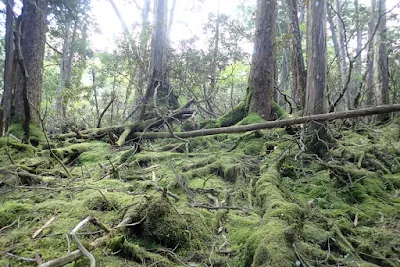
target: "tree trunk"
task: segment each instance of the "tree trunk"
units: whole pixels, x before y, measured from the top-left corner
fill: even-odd
[[[375,66],[374,61],[374,42],[375,44],[373,33],[374,35],[375,25],[375,14],[376,0],[371,0],[371,2],[370,19],[368,27],[368,38],[370,41],[368,45],[367,62],[367,75],[366,90],[367,94],[366,105],[370,106],[374,105],[375,100],[374,85],[374,70]]]
[[[299,25],[297,6],[297,0],[286,0],[286,6],[289,22],[290,30],[292,35],[291,42],[291,51],[292,87],[292,91],[291,96],[294,101],[298,110],[303,110],[305,103],[305,98],[306,78],[307,74],[305,68],[302,49],[301,44],[301,37]]]
[[[275,32],[276,10],[277,4],[276,0],[257,0],[256,28],[251,68],[249,78],[249,90],[247,97],[246,103],[248,106],[249,113],[258,113],[263,118],[267,120],[273,120],[274,118],[272,108],[275,83]]]
[[[94,97],[96,112],[96,119],[99,118],[100,114],[99,108],[98,97],[96,81],[96,74],[94,69],[92,69],[92,88]]]
[[[327,69],[326,54],[326,18],[327,0],[309,0],[308,5],[307,34],[307,56],[308,62],[306,100],[306,114],[308,115],[321,114],[326,112],[326,102],[325,98]],[[322,123],[312,123],[307,127],[306,134],[306,142],[307,150],[316,154],[322,156],[327,152],[328,148],[326,142],[328,138],[327,133],[326,124]]]
[[[67,71],[67,65],[69,57],[70,43],[70,37],[71,21],[68,20],[65,24],[64,35],[63,39],[64,41],[63,45],[62,56],[60,65],[59,82],[57,90],[57,95],[56,108],[57,112],[61,113],[64,109],[63,96],[63,90],[65,86],[66,75]]]
[[[339,71],[340,71],[341,91],[345,88],[346,84],[347,76],[347,66],[346,59],[347,47],[345,43],[344,27],[342,19],[341,5],[340,0],[335,0],[336,9],[337,29],[339,37],[339,54],[337,54],[340,68]],[[351,109],[351,99],[350,90],[346,90],[344,100],[345,98],[345,102],[347,109]]]
[[[356,75],[357,75],[352,87],[351,94],[351,95],[356,96],[353,102],[353,108],[357,108],[358,107],[360,103],[361,93],[360,88],[362,67],[361,56],[362,55],[358,56],[355,62],[355,68],[354,68]],[[359,11],[359,0],[354,0],[355,11],[356,19],[356,55],[359,54],[362,48],[362,38],[360,26]]]
[[[278,95],[278,101],[277,101],[281,107],[285,107],[285,100],[282,94],[287,92],[289,82],[288,78],[287,53],[287,48],[283,48],[282,54],[281,65],[281,69],[279,83],[279,89],[280,91]]]
[[[15,112],[13,120],[17,122],[22,122],[27,120],[27,117],[31,117],[28,123],[40,124],[40,106],[42,86],[42,77],[46,35],[47,27],[47,20],[48,0],[33,0],[31,1],[24,1],[23,10],[21,16],[21,30],[20,34],[22,38],[20,40],[22,60],[26,72],[25,75],[21,69],[18,73],[18,79],[15,94]],[[26,94],[24,93],[24,89],[26,89]]]
[[[13,80],[14,60],[14,54],[13,31],[13,27],[14,21],[13,14],[14,0],[8,0],[6,10],[6,23],[5,46],[5,52],[4,75],[4,89],[2,98],[0,106],[0,137],[3,136],[3,132],[8,130],[9,122],[10,124],[11,113]]]
[[[386,0],[378,0],[376,8],[377,17],[376,21],[379,21],[378,30],[375,36],[375,58],[374,62],[376,63],[375,68],[376,93],[377,99],[377,104],[389,104],[389,97],[388,74],[388,64],[386,44]]]
[[[214,93],[215,91],[217,73],[218,59],[219,51],[220,31],[220,0],[217,0],[217,6],[218,4],[217,10],[217,14],[215,27],[214,46],[211,64],[210,79],[210,91],[206,96],[206,92],[204,96],[206,97],[209,95]],[[212,113],[213,111],[209,102],[210,101],[205,102],[209,105],[209,109]]]
[[[138,119],[143,120],[145,117],[146,109],[149,105],[149,103],[153,102],[155,106],[150,110],[151,116],[165,112],[169,108],[175,109],[178,105],[177,98],[172,92],[168,82],[167,53],[168,44],[167,43],[167,22],[168,0],[156,0],[154,6],[154,28],[152,36],[151,61],[150,64],[150,77],[146,91],[146,92],[142,100],[142,105]],[[154,101],[150,101],[152,97]]]

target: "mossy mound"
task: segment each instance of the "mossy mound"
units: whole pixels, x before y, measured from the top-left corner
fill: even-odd
[[[212,232],[208,229],[210,225],[204,217],[187,209],[182,215],[177,208],[173,206],[165,196],[148,198],[145,204],[132,208],[126,213],[133,217],[133,221],[143,222],[136,227],[132,228],[132,233],[142,238],[149,243],[154,243],[171,248],[179,247],[180,249],[184,248],[189,249],[202,249],[211,239]]]

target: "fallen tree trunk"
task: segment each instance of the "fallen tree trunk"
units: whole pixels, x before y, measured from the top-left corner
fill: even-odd
[[[132,135],[136,137],[146,139],[169,138],[177,138],[175,137],[186,138],[222,134],[237,133],[256,130],[276,128],[312,122],[332,121],[333,120],[350,118],[373,115],[381,114],[400,111],[400,104],[394,104],[392,105],[383,105],[379,106],[346,111],[331,113],[313,115],[295,118],[254,124],[248,125],[227,127],[206,129],[184,132],[176,132],[172,133],[168,132],[137,132]]]

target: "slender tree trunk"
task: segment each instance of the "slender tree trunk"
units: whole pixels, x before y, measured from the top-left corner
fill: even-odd
[[[281,93],[285,93],[287,91],[288,87],[288,73],[287,54],[287,49],[285,48],[283,48],[282,54],[281,65],[281,69],[279,83],[279,89]],[[285,103],[284,98],[279,92],[278,97],[278,102],[281,107],[285,107]]]
[[[376,13],[378,18],[380,17],[380,22],[378,26],[378,30],[375,36],[375,58],[374,62],[377,64],[375,66],[376,94],[378,97],[377,101],[379,105],[384,104],[389,104],[389,97],[388,74],[388,64],[386,44],[386,0],[378,0],[377,2]]]
[[[63,95],[63,90],[65,86],[66,75],[67,71],[67,65],[69,56],[70,44],[70,37],[71,21],[67,21],[65,24],[64,35],[63,40],[64,40],[62,52],[62,56],[60,65],[59,82],[57,90],[56,110],[60,113],[64,110]]]
[[[366,106],[370,106],[374,105],[375,100],[374,85],[374,70],[375,66],[374,61],[374,47],[375,41],[373,37],[375,26],[375,14],[376,0],[371,0],[370,21],[369,20],[368,31],[368,38],[370,41],[369,45],[368,43],[367,64],[367,76],[366,89],[367,95]]]
[[[249,90],[246,102],[249,109],[249,113],[258,113],[263,118],[267,120],[273,120],[274,118],[272,107],[274,94],[275,82],[275,31],[276,13],[277,4],[276,0],[257,0],[256,24],[256,28],[251,68],[249,78]]]
[[[339,71],[340,71],[341,88],[343,91],[343,89],[346,85],[347,75],[347,71],[346,54],[347,48],[345,42],[344,27],[342,19],[341,4],[340,0],[335,0],[336,10],[337,29],[339,38],[339,54],[337,54],[340,67]],[[350,90],[346,90],[344,98],[345,100],[346,107],[347,109],[351,109],[351,99]]]
[[[173,22],[174,24],[174,17],[176,5],[176,0],[173,0],[172,2],[172,6],[171,6],[169,18],[168,23],[168,36],[167,34],[168,39],[168,43],[170,43],[170,38]]]
[[[217,6],[218,4],[216,22],[215,27],[214,46],[212,58],[210,76],[210,91],[213,92],[215,91],[216,81],[217,71],[218,59],[219,51],[220,31],[220,0],[217,0]]]
[[[353,108],[357,108],[359,105],[361,94],[360,90],[361,78],[362,67],[361,56],[358,56],[357,60],[356,58],[355,66],[354,70],[357,76],[353,84],[352,90],[351,91],[351,95],[356,96],[353,102]],[[362,48],[362,39],[360,26],[359,11],[359,0],[354,0],[355,11],[356,17],[356,55],[359,54]]]
[[[145,91],[145,80],[148,74],[148,70],[145,63],[148,57],[148,42],[150,38],[150,23],[149,19],[150,5],[150,0],[145,0],[142,10],[141,17],[142,21],[142,25],[139,43],[139,50],[141,55],[138,66],[137,78],[136,76],[138,87],[138,91],[135,95],[135,99],[134,103],[137,105],[140,105],[140,100],[143,96]]]
[[[9,125],[11,116],[12,94],[13,81],[14,57],[13,29],[14,21],[13,14],[14,0],[8,0],[6,7],[6,23],[5,46],[5,52],[4,75],[4,89],[2,99],[0,105],[0,137],[3,136],[3,132],[8,130]]]
[[[48,0],[33,0],[31,1],[24,1],[23,10],[21,16],[22,21],[21,26],[21,32],[17,35],[21,34],[21,57],[19,61],[23,63],[25,71],[22,71],[22,66],[18,74],[18,80],[15,92],[15,113],[13,119],[17,122],[25,121],[25,125],[31,123],[40,124],[40,115],[39,117],[42,86],[42,80],[43,64],[47,26],[47,10]]]
[[[99,108],[98,97],[96,81],[96,74],[93,68],[92,71],[92,86],[94,98],[96,110],[96,119],[99,118],[100,114]]]
[[[326,102],[325,98],[327,69],[326,56],[326,18],[327,0],[309,0],[308,5],[307,34],[307,55],[308,63],[306,101],[306,114],[308,115],[321,114],[326,112]],[[325,123],[312,123],[307,127],[306,136],[306,140],[307,150],[320,156],[324,156],[328,149],[327,144],[327,138],[328,140],[326,125]]]
[[[290,30],[292,35],[291,42],[291,61],[292,83],[292,91],[291,96],[299,110],[304,109],[305,103],[305,96],[306,80],[307,74],[305,68],[302,49],[301,44],[301,35],[299,25],[297,6],[297,0],[286,0],[286,6],[289,22]]]

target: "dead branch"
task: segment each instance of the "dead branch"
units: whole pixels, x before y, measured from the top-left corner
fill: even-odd
[[[78,239],[76,235],[76,232],[81,228],[88,223],[93,221],[95,219],[91,216],[89,216],[78,224],[71,232],[70,234],[72,238],[81,252],[87,257],[89,258],[90,262],[90,267],[94,267],[96,266],[96,262],[94,257],[81,243]]]
[[[32,236],[32,239],[36,238],[39,234],[51,224],[56,218],[56,216],[51,217],[42,227],[41,227],[36,231],[35,232]]]
[[[115,96],[113,96],[109,103],[107,105],[104,109],[100,115],[98,119],[97,128],[100,128],[101,126],[101,122],[104,115],[107,111],[111,105],[114,101],[115,100]]]
[[[172,135],[168,132],[162,132],[134,133],[133,136],[145,139],[170,138],[174,138],[178,137],[185,138],[196,137],[220,134],[224,134],[237,133],[257,130],[277,128],[306,123],[315,122],[331,121],[334,120],[381,114],[389,113],[393,112],[400,111],[400,104],[394,104],[390,105],[384,105],[353,110],[320,114],[288,119],[247,125],[226,127],[219,128],[203,129],[185,132],[177,132]]]
[[[36,262],[36,259],[23,257],[18,256],[8,252],[7,254],[6,252],[6,256],[14,258],[22,261],[35,262]]]

